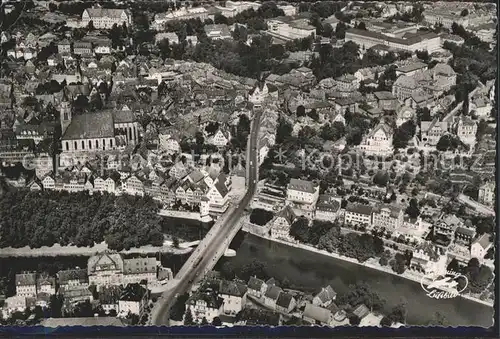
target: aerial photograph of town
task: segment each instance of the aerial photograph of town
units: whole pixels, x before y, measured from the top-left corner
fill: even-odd
[[[209,326],[213,327],[254,326],[402,327],[421,326],[490,328],[494,324],[496,232],[497,10],[496,2],[388,1],[344,1],[68,0],[2,0],[0,12],[0,326]]]

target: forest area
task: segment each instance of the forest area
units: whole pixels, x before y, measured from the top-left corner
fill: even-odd
[[[161,225],[162,219],[157,213],[160,206],[151,198],[147,197],[119,196],[95,193],[91,195],[85,192],[78,193],[56,192],[32,192],[25,190],[14,190],[1,194],[0,199],[0,248],[11,246],[17,248],[27,246],[38,248],[42,246],[51,246],[57,243],[61,245],[91,246],[105,241],[110,249],[117,250],[127,249],[149,244],[159,246],[163,244],[163,237]]]

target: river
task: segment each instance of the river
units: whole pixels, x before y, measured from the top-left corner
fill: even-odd
[[[444,315],[450,326],[473,326],[490,327],[493,323],[492,319],[494,312],[493,308],[462,298],[456,298],[444,300],[439,300],[428,298],[419,283],[348,262],[271,241],[248,234],[242,238],[237,236],[235,240],[230,247],[237,250],[236,256],[231,258],[224,258],[220,261],[230,261],[234,267],[236,272],[244,265],[254,259],[266,263],[266,273],[281,281],[286,277],[293,288],[313,293],[330,284],[337,293],[346,293],[349,285],[361,280],[367,282],[373,290],[379,294],[386,302],[387,311],[401,302],[407,302],[407,321],[409,325],[427,325],[437,311]]]

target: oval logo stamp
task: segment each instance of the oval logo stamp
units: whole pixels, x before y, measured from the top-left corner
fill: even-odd
[[[436,299],[449,299],[454,298],[460,295],[466,288],[468,284],[468,278],[462,274],[452,271],[447,271],[445,274],[432,277],[427,276],[423,276],[421,280],[421,285],[423,289],[426,293],[428,297]]]

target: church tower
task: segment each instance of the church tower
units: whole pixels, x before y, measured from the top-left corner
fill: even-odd
[[[64,98],[60,104],[59,108],[60,114],[61,132],[63,136],[72,119],[72,110],[70,102],[65,98]]]

